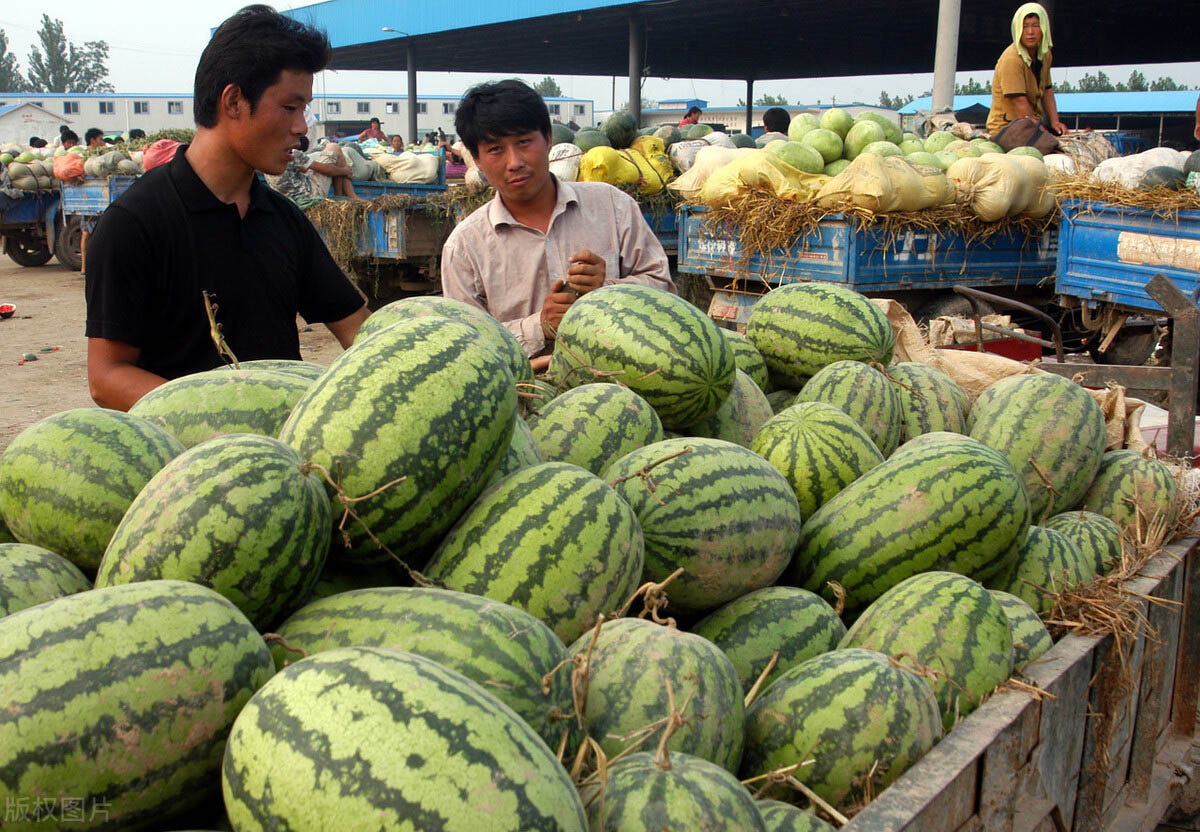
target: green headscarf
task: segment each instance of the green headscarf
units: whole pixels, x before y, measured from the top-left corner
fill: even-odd
[[[1029,15],[1034,14],[1038,16],[1042,33],[1042,38],[1038,50],[1037,60],[1043,60],[1052,47],[1050,24],[1047,12],[1041,4],[1036,2],[1026,2],[1018,8],[1013,17],[1011,26],[1013,42],[1018,53],[1028,66],[1033,61],[1020,41],[1023,28],[1023,21]]]

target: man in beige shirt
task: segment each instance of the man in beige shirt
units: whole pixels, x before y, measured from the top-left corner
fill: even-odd
[[[555,333],[564,313],[578,297],[606,285],[628,281],[675,292],[665,253],[632,197],[602,182],[561,182],[549,173],[550,119],[543,99],[522,81],[509,80],[475,86],[465,94],[456,111],[456,130],[498,195],[457,225],[444,246],[442,261],[443,294],[486,310],[510,330],[539,369],[547,365]]]

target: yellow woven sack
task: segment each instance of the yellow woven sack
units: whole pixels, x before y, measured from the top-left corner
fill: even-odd
[[[639,183],[641,176],[638,166],[627,156],[611,147],[599,146],[586,151],[580,161],[578,181],[597,181],[619,186]]]
[[[759,150],[745,153],[717,170],[708,177],[700,193],[700,198],[705,204],[715,207],[724,207],[751,188],[768,189],[781,199],[799,202],[812,201],[829,178],[822,174],[810,174],[799,171],[781,160],[773,153]]]
[[[665,153],[665,146],[663,140],[656,136],[649,135],[647,136],[639,136],[632,142],[632,147],[648,158],[656,153],[661,154]]]

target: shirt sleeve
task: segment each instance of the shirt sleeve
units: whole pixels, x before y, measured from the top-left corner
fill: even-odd
[[[1001,57],[996,68],[994,79],[1000,84],[1002,92],[1006,97],[1017,97],[1026,95],[1025,73],[1027,69],[1022,59],[1013,52],[1006,51]]]
[[[85,280],[86,315],[85,336],[117,341],[140,348],[144,345],[147,327],[156,297],[152,242],[139,221],[120,206],[112,205],[104,212],[89,242]]]
[[[467,303],[491,314],[488,308],[486,292],[478,270],[453,233],[443,247],[441,269],[443,296]],[[527,356],[534,357],[546,348],[546,340],[541,325],[541,313],[539,309],[530,315],[500,322],[520,343]]]
[[[619,231],[620,249],[620,277],[606,279],[606,283],[629,282],[642,284],[677,294],[677,290],[671,276],[668,259],[659,241],[647,223],[637,202],[630,196],[614,188],[614,206]]]
[[[365,300],[361,292],[342,271],[331,255],[312,224],[293,206],[289,206],[298,216],[302,245],[308,254],[302,262],[304,272],[299,288],[297,311],[307,323],[329,323],[339,321],[356,312],[364,306]]]

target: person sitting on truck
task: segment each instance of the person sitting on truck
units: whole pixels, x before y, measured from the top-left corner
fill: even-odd
[[[521,80],[507,80],[474,86],[461,99],[455,115],[456,132],[497,194],[453,229],[443,248],[442,281],[444,296],[464,301],[489,312],[518,339],[537,370],[547,366],[557,328],[565,312],[577,298],[603,286],[618,283],[637,283],[675,292],[666,255],[634,198],[603,182],[562,182],[549,172],[551,124],[548,110],[540,95]]]
[[[324,199],[330,196],[342,196],[352,199],[358,198],[351,181],[351,167],[338,143],[329,141],[319,153],[306,155],[309,145],[307,136],[300,136],[298,149],[282,174],[266,176],[267,182],[272,188],[295,202]]]
[[[358,136],[358,141],[365,141],[370,139],[374,139],[381,143],[388,141],[388,136],[381,130],[382,122],[377,118],[372,118],[369,123],[369,127],[363,130]]]
[[[685,126],[694,125],[698,123],[703,111],[697,106],[691,106],[682,120],[678,123],[677,127],[681,128]]]
[[[193,107],[197,129],[191,144],[182,145],[172,160],[145,173],[102,213],[87,252],[86,286],[89,388],[100,406],[123,410],[168,379],[221,366],[227,361],[212,341],[205,299],[209,299],[227,349],[239,360],[271,358],[301,359],[296,314],[311,322],[323,322],[344,348],[349,346],[369,313],[361,294],[338,267],[313,226],[294,204],[259,180],[255,173],[282,174],[308,127],[302,111],[312,96],[313,76],[329,63],[331,47],[324,33],[260,4],[243,8],[221,24],[202,53],[195,76]]]
[[[103,148],[105,145],[103,133],[99,128],[88,128],[84,135],[84,140],[86,147],[90,149],[95,148]]]
[[[404,152],[405,148],[403,138],[400,134],[395,134],[391,136],[390,145],[394,153],[399,153]]]
[[[145,138],[146,134],[144,130],[140,128],[131,128],[129,132],[128,138],[130,142],[140,138]]]
[[[1020,6],[1012,18],[1011,27],[1012,41],[999,58],[994,73],[992,85],[992,103],[986,124],[987,131],[994,135],[1016,119],[1031,117],[1044,122],[1048,128],[1060,135],[1065,135],[1070,130],[1059,118],[1050,76],[1052,41],[1048,13],[1038,2],[1027,2]]]
[[[61,133],[60,137],[61,141],[61,146],[65,149],[69,149],[79,144],[79,137],[73,130],[67,129]]]
[[[42,148],[47,146],[47,141],[35,135],[36,136],[31,136],[28,143],[30,147],[35,149]]]
[[[763,147],[772,140],[787,140],[787,132],[791,118],[787,111],[779,107],[772,107],[765,112],[763,116],[764,133],[756,139],[756,146]]]

